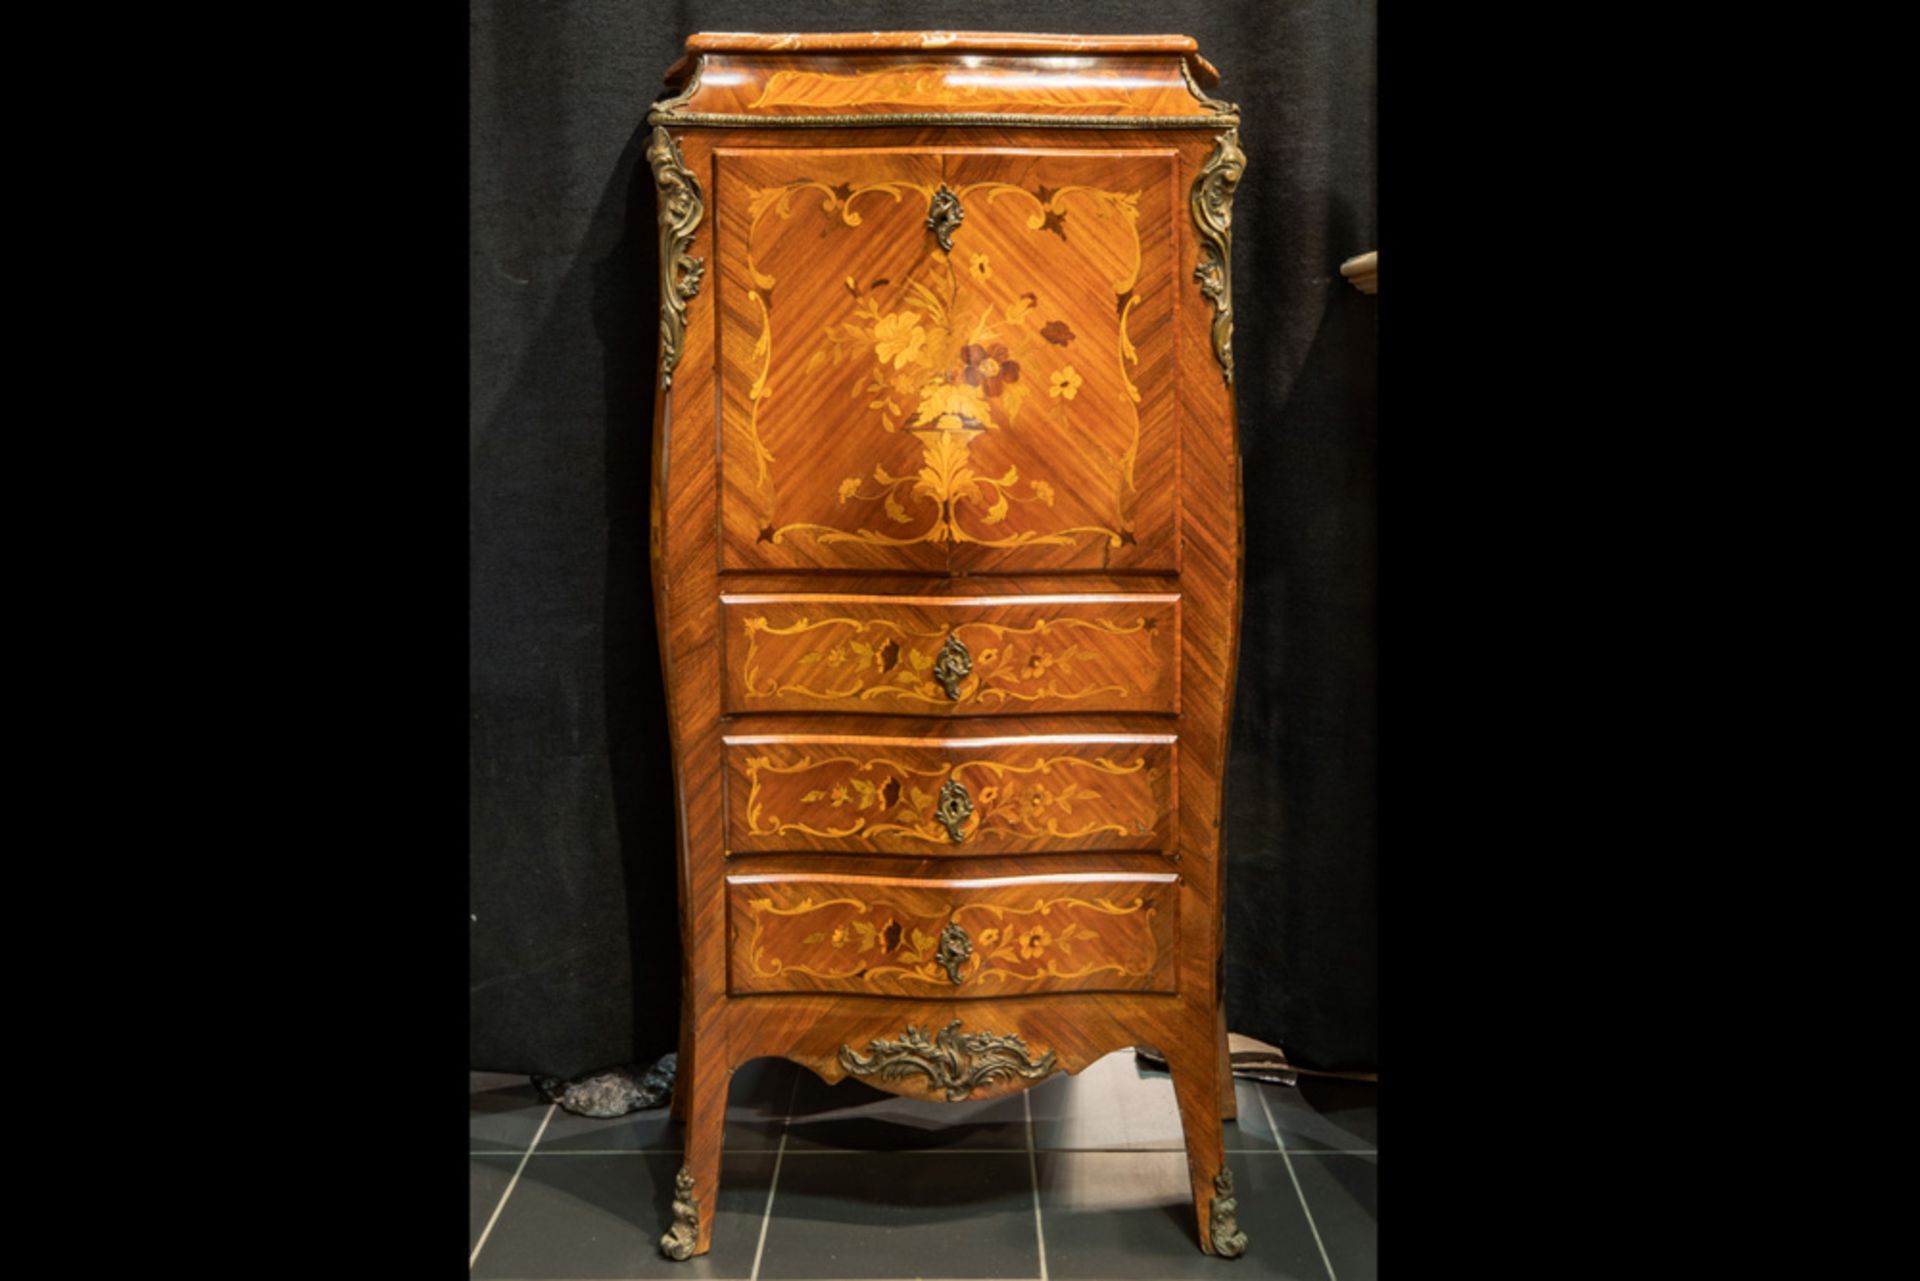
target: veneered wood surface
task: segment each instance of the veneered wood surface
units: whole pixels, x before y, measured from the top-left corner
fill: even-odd
[[[688,52],[753,51],[784,51],[813,53],[905,49],[936,50],[949,54],[1015,50],[1026,54],[1195,53],[1199,47],[1191,37],[1175,34],[1133,35],[1098,35],[964,31],[950,31],[892,31],[779,33],[705,32],[689,35],[684,46]]]
[[[903,33],[862,32],[786,34],[702,33],[686,40],[687,53],[665,77],[677,96],[667,113],[779,119],[796,115],[999,111],[1019,115],[1188,117],[1200,124],[1231,104],[1218,103],[1200,92],[1218,84],[1218,73],[1183,36],[1093,37],[977,32]],[[688,93],[688,82],[697,69],[699,77]]]
[[[1164,849],[1170,844],[1176,805],[1176,743],[1173,735],[1090,735],[910,738],[813,734],[786,737],[729,735],[724,739],[727,762],[728,849],[733,852],[814,850],[958,857],[973,855],[1071,850]],[[949,780],[965,790],[973,811],[958,827],[959,842],[936,816],[939,794]]]
[[[1212,1178],[1224,1167],[1219,1117],[1232,1083],[1221,1078],[1219,973],[1221,793],[1240,594],[1240,498],[1232,396],[1210,349],[1211,310],[1193,283],[1199,245],[1185,203],[1220,129],[930,125],[818,129],[719,127],[674,123],[670,127],[708,202],[688,252],[708,263],[706,284],[689,303],[687,336],[671,394],[659,396],[655,447],[654,571],[675,753],[686,1015],[681,1052],[687,1131],[686,1166],[702,1208],[695,1251],[707,1249],[717,1189],[727,1078],[734,1066],[762,1054],[787,1057],[834,1081],[857,1069],[873,1085],[920,1097],[954,1097],[928,1076],[880,1077],[858,1066],[917,1030],[929,1036],[958,1019],[960,1034],[1020,1039],[998,1043],[1035,1065],[1035,1075],[998,1075],[964,1086],[968,1098],[1023,1089],[1046,1070],[1074,1072],[1114,1049],[1148,1042],[1167,1054],[1183,1121],[1199,1245],[1211,1253]],[[943,558],[738,563],[723,560],[719,454],[741,389],[724,386],[720,333],[758,314],[742,292],[725,288],[727,227],[739,223],[716,159],[719,152],[794,151],[800,138],[814,151],[1171,153],[1167,201],[1142,200],[1146,237],[1167,236],[1169,259],[1153,272],[1166,289],[1174,472],[1166,486],[1171,557],[1141,566],[1096,559],[993,566],[995,579],[960,578]],[[970,724],[1005,734],[1162,731],[1178,736],[1177,789],[1166,837],[1155,850],[981,856],[961,864],[941,854],[858,856],[824,849],[727,856],[724,736],[833,735],[851,725],[918,743],[968,731],[969,721],[924,716],[855,718],[822,711],[723,718],[722,591],[777,594],[843,590],[859,574],[871,592],[950,598],[1077,590],[1176,592],[1181,598],[1178,716],[1104,715],[974,719]],[[966,873],[1038,873],[1042,866],[1061,875],[1167,867],[1180,877],[1171,888],[1173,992],[1062,993],[994,998],[728,993],[728,876],[780,874],[833,880],[890,868],[908,882]],[[812,449],[862,429],[837,408],[813,422]],[[1242,1192],[1244,1223],[1262,1221]],[[1044,462],[1058,437],[1030,447]],[[973,212],[954,239],[960,254]],[[916,48],[900,58],[942,57]],[[1084,441],[1059,445],[1085,454]]]
[[[1172,376],[1177,295],[1172,279],[1176,149],[795,149],[720,149],[714,168],[718,225],[724,570],[794,568],[990,573],[1074,569],[1170,571],[1178,569],[1177,493],[1179,469]],[[965,213],[944,250],[926,223],[936,191],[957,195]]]
[[[805,880],[823,876],[873,878],[884,880],[987,880],[1024,877],[1042,877],[1071,880],[1091,875],[1153,880],[1179,874],[1180,862],[1176,856],[1160,851],[1101,851],[1096,860],[1081,852],[1036,852],[969,856],[963,863],[939,856],[872,855],[808,852],[759,852],[735,854],[726,861],[726,877],[766,876]]]
[[[1172,874],[1150,880],[1090,875],[1071,877],[943,878],[728,876],[731,991],[735,992],[842,992],[878,996],[948,997],[972,1000],[1048,992],[1103,991],[1172,991],[1177,902]],[[950,971],[938,960],[941,935],[951,924],[967,937],[971,953]]]
[[[940,717],[1078,712],[1178,712],[1179,596],[1143,593],[955,598],[927,595],[805,594],[722,596],[726,678],[724,709],[729,712],[829,711],[872,715],[908,712]],[[934,673],[950,637],[964,647],[972,670],[949,691]]]
[[[1131,117],[1167,120],[1184,118],[1196,125],[1215,118],[1212,107],[1183,80],[1177,58],[1115,57],[1071,59],[1076,65],[1035,69],[1030,60],[990,55],[975,56],[965,66],[911,54],[799,57],[756,55],[707,55],[701,80],[682,111],[725,116],[753,113],[794,121],[812,116],[838,118],[897,113],[1004,113],[1043,117]]]
[[[862,386],[879,375],[881,348],[870,348],[852,376],[832,338],[875,305],[901,315],[895,304],[926,275],[927,211],[941,174],[940,159],[911,151],[808,149],[721,151],[713,167],[719,249],[715,286],[720,319],[724,568],[886,568],[944,572],[947,560],[945,545],[923,535],[941,511],[916,510],[917,528],[905,527],[857,491],[882,489],[872,472],[891,466],[912,477],[920,451],[918,437],[885,429]],[[885,497],[907,515],[895,486]],[[849,512],[848,478],[857,494]]]

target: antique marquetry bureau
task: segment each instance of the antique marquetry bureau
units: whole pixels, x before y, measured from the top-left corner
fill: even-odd
[[[1244,1251],[1220,1121],[1234,1112],[1220,991],[1222,780],[1236,652],[1242,546],[1229,279],[1231,197],[1243,167],[1236,108],[1205,93],[1218,79],[1189,38],[863,32],[843,35],[694,35],[652,113],[647,157],[658,185],[661,315],[650,548],[676,769],[685,992],[675,1113],[685,1124],[685,1157],[663,1250],[681,1259],[709,1249],[730,1071],[751,1057],[784,1056],[833,1081],[849,1076],[906,1096],[956,1101],[1006,1094],[1138,1043],[1165,1053],[1183,1123],[1201,1249],[1228,1256]]]

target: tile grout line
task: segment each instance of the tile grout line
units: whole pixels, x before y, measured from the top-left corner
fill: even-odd
[[[1329,1281],[1337,1281],[1336,1275],[1309,1206],[1274,1117],[1265,1090],[1256,1085],[1256,1091],[1260,1097],[1262,1108],[1308,1223],[1328,1275]]]
[[[1022,1090],[1021,1094],[1026,1124],[1027,1152],[1032,1187],[1039,1262],[1039,1281],[1049,1281],[1046,1254],[1040,1192],[1038,1181],[1033,1122],[1030,1099],[1030,1090]]]
[[[796,1068],[782,1123],[781,1139],[770,1180],[769,1190],[749,1281],[758,1281],[779,1175],[785,1152],[792,1114],[793,1101],[797,1094],[800,1070]]]
[[[526,1164],[544,1133],[557,1106],[556,1102],[551,1103],[538,1129],[516,1168],[514,1173],[470,1254],[469,1271],[477,1264],[477,1260],[492,1231]]]

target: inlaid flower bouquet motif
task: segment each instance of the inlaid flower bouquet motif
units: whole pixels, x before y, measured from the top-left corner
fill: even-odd
[[[962,297],[954,255],[941,254],[948,279],[944,292],[915,281],[907,286],[903,308],[885,313],[871,295],[858,295],[852,319],[828,329],[829,347],[815,354],[808,370],[851,362],[860,370],[851,394],[865,398],[886,431],[906,430],[922,438],[922,467],[912,475],[895,475],[878,463],[868,475],[846,477],[839,486],[840,500],[882,501],[886,519],[901,526],[917,523],[907,504],[920,500],[939,504],[939,515],[925,538],[929,541],[968,540],[956,516],[960,504],[976,506],[978,526],[1003,524],[1014,502],[1053,505],[1056,495],[1048,481],[1026,478],[1012,464],[996,475],[976,470],[969,447],[977,435],[1017,424],[1035,389],[1035,378],[1022,372],[1040,369],[1038,346],[1047,341],[1034,325],[1036,296],[1030,292],[1002,310],[990,302]],[[991,265],[986,254],[972,253],[968,273],[982,282],[991,276]],[[1053,392],[1078,386],[1070,381],[1053,383]],[[1063,324],[1056,333],[1064,346],[1068,332]],[[1075,381],[1078,376],[1068,364],[1062,369]],[[858,285],[849,277],[845,285],[858,294]],[[1052,424],[1064,429],[1064,414]]]
[[[972,449],[982,436],[1020,426],[1066,434],[1073,431],[1070,415],[1088,380],[1074,362],[1097,357],[1075,345],[1080,337],[1045,299],[1046,281],[1008,282],[989,255],[958,240],[951,251],[931,248],[923,279],[840,282],[853,300],[849,319],[828,325],[803,371],[808,379],[851,368],[848,398],[863,402],[884,432],[913,434],[922,446],[919,468],[897,474],[882,461],[837,483],[838,503],[878,503],[882,527],[853,530],[803,522],[768,527],[765,536],[774,543],[801,531],[824,543],[853,542],[887,545],[951,542],[1007,547],[1035,544],[1070,545],[1091,535],[1117,548],[1132,538],[1131,498],[1138,441],[1138,393],[1126,371],[1139,358],[1125,331],[1141,261],[1137,224],[1139,195],[1078,186],[1033,189],[987,181],[963,187],[961,195],[989,211],[1002,196],[1031,204],[1026,230],[1067,240],[1070,216],[1119,223],[1132,247],[1132,266],[1113,282],[1120,325],[1117,349],[1121,410],[1134,418],[1135,440],[1120,460],[1112,524],[1066,526],[1017,516],[1020,504],[1038,512],[1055,508],[1058,494],[1052,480],[1023,476],[1016,464],[990,470],[977,465]],[[834,188],[811,180],[754,193],[754,226],[768,210],[788,219],[796,190],[813,187],[825,194],[821,208],[849,226],[861,225],[854,204],[863,196],[903,197],[917,186],[897,181]],[[765,372],[771,365],[771,319],[757,349],[763,372],[749,395],[755,409],[769,394]],[[763,483],[770,454],[750,425]],[[776,283],[749,261],[757,296]],[[1011,297],[1020,284],[1035,285]]]

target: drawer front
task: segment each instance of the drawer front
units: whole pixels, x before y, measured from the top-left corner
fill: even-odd
[[[728,877],[730,990],[736,994],[822,992],[891,996],[968,998],[1078,991],[1173,992],[1178,889],[1176,875],[1128,874],[964,880],[893,880],[878,877],[800,878],[783,875]]]
[[[1074,735],[936,739],[794,736],[726,736],[728,830],[730,852],[828,851],[929,856],[1089,850],[1156,850],[1172,848],[1171,821],[1176,808],[1174,735]]]
[[[729,713],[822,711],[955,716],[1058,712],[1179,712],[1179,596],[1146,594],[968,598],[808,594],[722,596],[726,640],[724,710]]]
[[[1177,265],[1193,231],[1175,148],[1088,151],[805,147],[717,148],[713,204],[720,433],[722,570],[1016,573],[1061,570],[1178,572],[1175,308],[1203,301]],[[957,200],[961,218],[946,235],[929,224]]]

